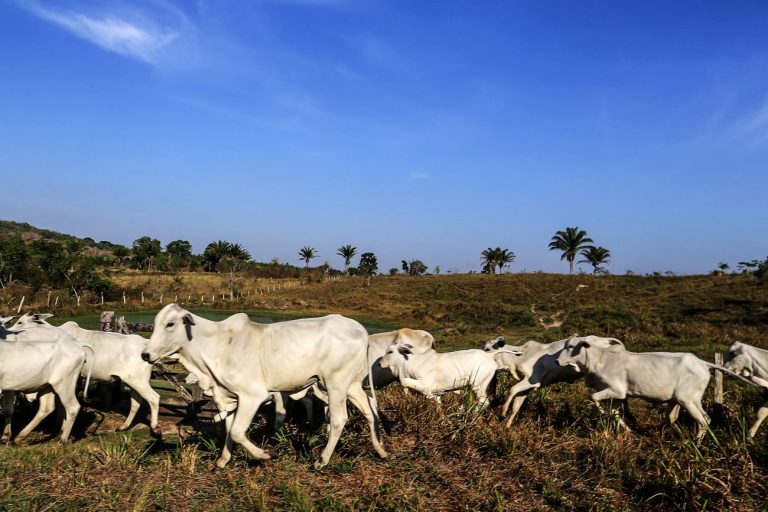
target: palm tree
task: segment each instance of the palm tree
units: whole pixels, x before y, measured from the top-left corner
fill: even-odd
[[[357,248],[351,245],[346,245],[339,247],[337,251],[337,255],[343,257],[345,261],[345,273],[347,273],[352,259],[356,254]]]
[[[310,260],[317,257],[317,250],[309,246],[304,246],[299,252],[300,260],[306,261],[306,267],[308,270]]]
[[[496,248],[497,254],[496,260],[496,264],[499,268],[499,274],[501,274],[503,266],[510,264],[515,261],[515,254],[511,251],[507,249]]]
[[[483,267],[491,273],[496,274],[496,269],[498,254],[496,249],[489,247],[481,252],[482,262],[484,263]]]
[[[570,266],[570,273],[573,273],[574,260],[579,250],[586,248],[588,243],[594,242],[591,238],[587,237],[587,232],[576,227],[566,227],[565,231],[557,231],[549,244],[549,250],[559,250],[563,252],[561,260],[567,259]]]
[[[581,250],[580,255],[585,258],[577,263],[590,263],[593,267],[593,273],[596,274],[602,265],[608,263],[611,256],[609,249],[599,246],[588,246]]]

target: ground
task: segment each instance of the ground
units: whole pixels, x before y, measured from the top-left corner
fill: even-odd
[[[496,400],[488,410],[477,412],[466,394],[448,396],[440,406],[393,386],[378,393],[388,427],[384,442],[392,457],[380,461],[371,448],[363,419],[354,411],[330,466],[318,472],[310,468],[327,438],[323,426],[306,427],[298,416],[283,432],[271,433],[262,418],[255,422],[250,436],[277,456],[263,463],[248,461],[240,450],[225,470],[212,469],[220,441],[220,428],[205,422],[178,426],[179,418],[163,415],[164,441],[154,441],[143,424],[122,435],[112,431],[121,421],[120,406],[105,412],[96,403],[86,407],[75,428],[76,442],[63,446],[46,439],[56,431],[53,420],[25,446],[0,446],[0,509],[199,510],[223,509],[338,510],[642,510],[765,509],[768,492],[768,426],[752,441],[745,436],[757,406],[765,400],[758,391],[726,378],[725,418],[699,446],[693,441],[694,427],[686,416],[676,428],[665,426],[663,405],[632,402],[639,422],[632,433],[619,430],[614,419],[597,413],[583,384],[559,385],[533,394],[510,430],[498,420],[499,401],[512,381],[502,374],[496,387]],[[273,310],[302,315],[342,312],[365,321],[427,329],[435,333],[441,350],[479,346],[484,340],[502,334],[513,344],[523,339],[553,340],[575,332],[620,337],[631,350],[689,350],[709,359],[734,339],[768,347],[768,285],[749,276],[649,277],[514,275],[377,278],[369,289],[356,279],[292,287],[251,302],[224,303],[228,310]],[[709,392],[704,407],[713,412]]]

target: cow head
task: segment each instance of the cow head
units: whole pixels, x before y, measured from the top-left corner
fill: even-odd
[[[386,354],[380,359],[379,363],[382,368],[394,368],[397,364],[408,360],[413,353],[413,346],[410,344],[404,344],[394,341],[388,348]]]
[[[502,346],[494,353],[493,357],[498,369],[509,371],[514,379],[521,380],[517,370],[517,366],[521,359],[520,358],[523,354],[523,352],[513,347],[507,346]]]
[[[590,341],[580,340],[571,347],[567,347],[560,351],[557,360],[558,366],[565,367],[569,366],[579,372],[583,371],[587,364],[587,352],[592,346]]]
[[[17,329],[28,329],[37,327],[47,324],[46,320],[54,316],[53,314],[47,313],[26,313],[21,316],[11,328],[12,330]]]
[[[752,358],[745,344],[737,341],[731,344],[726,355],[724,367],[731,371],[746,377],[752,376],[753,368],[753,363]]]
[[[164,357],[170,356],[182,350],[184,346],[193,340],[193,328],[195,324],[192,314],[176,304],[169,304],[159,311],[155,318],[153,331],[148,344],[142,354],[142,359],[148,362],[153,363]]]
[[[503,336],[498,336],[498,337],[485,343],[483,351],[488,352],[493,352],[498,350],[506,345],[505,340]]]

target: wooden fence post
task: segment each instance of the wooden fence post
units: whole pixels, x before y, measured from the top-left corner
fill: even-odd
[[[141,303],[144,304],[145,300],[144,293],[142,290],[141,295]]]
[[[721,371],[715,369],[714,377],[713,400],[713,423],[716,425],[723,425],[725,418],[723,403],[723,375]],[[714,361],[716,365],[721,366],[723,365],[723,357],[722,353],[718,352],[714,354]]]
[[[48,294],[47,299],[47,303],[46,307],[50,307],[51,293],[53,292],[49,291]]]
[[[18,314],[19,314],[22,308],[25,301],[25,296],[22,296],[22,297],[18,306],[17,313]]]
[[[127,303],[126,299],[126,295],[124,290],[122,293],[123,304],[125,305]]]

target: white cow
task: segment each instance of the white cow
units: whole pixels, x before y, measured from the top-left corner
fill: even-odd
[[[415,353],[410,345],[395,341],[390,346],[380,362],[382,368],[389,368],[399,380],[402,386],[419,392],[430,398],[438,398],[443,393],[469,386],[482,406],[487,405],[487,389],[498,368],[493,356],[481,350],[473,349],[442,353],[432,350],[421,353]]]
[[[32,314],[28,313],[19,318],[11,329],[42,329],[66,332],[79,343],[93,348],[95,355],[92,379],[96,381],[111,381],[118,377],[130,390],[130,409],[127,418],[117,430],[122,431],[129,429],[139,409],[142,397],[150,406],[150,428],[153,435],[161,438],[161,431],[158,426],[159,404],[159,394],[149,385],[153,366],[142,360],[141,355],[149,341],[138,335],[127,335],[108,332],[87,330],[82,328],[75,322],[67,322],[58,327],[53,326],[46,321],[52,314]]]
[[[64,332],[56,330],[7,330],[4,325],[14,317],[0,318],[0,339],[6,342],[29,341],[38,341],[59,342],[86,350],[86,362],[89,367],[87,372],[81,366],[81,374],[86,377],[86,382],[89,383],[93,367],[93,348],[89,345],[80,345],[70,336]],[[20,393],[31,403],[39,398],[38,411],[28,427],[23,430],[24,434],[17,437],[18,442],[24,438],[43,419],[55,409],[55,395],[51,393],[40,393],[34,391]],[[5,420],[5,424],[2,436],[0,438],[0,442],[9,442],[12,437],[12,421],[15,405],[16,391],[6,391],[2,396],[2,403]]]
[[[433,349],[435,342],[433,336],[427,331],[402,328],[394,331],[369,335],[368,340],[368,358],[371,363],[371,374],[375,389],[381,389],[398,380],[389,368],[381,368],[380,361],[385,354],[389,346],[395,341],[412,345],[411,351],[418,353],[422,353]],[[300,401],[305,410],[307,421],[312,422],[313,406],[313,396],[327,405],[328,401],[326,394],[315,384],[311,388],[313,395],[308,395],[309,388],[300,393],[291,395],[287,393],[274,393],[273,397],[276,411],[274,429],[276,430],[283,424],[286,414],[285,404],[289,398]],[[369,385],[369,378],[367,374],[363,380],[363,386]],[[405,388],[406,394],[409,388]]]
[[[233,441],[240,444],[256,459],[269,459],[270,455],[249,440],[246,432],[259,406],[276,391],[297,392],[318,383],[326,392],[329,400],[330,430],[328,442],[315,466],[319,468],[328,464],[347,419],[346,399],[350,400],[367,418],[374,448],[381,457],[388,456],[380,441],[378,416],[362,386],[363,375],[371,370],[367,362],[368,337],[364,327],[354,320],[337,315],[275,323],[266,325],[251,322],[246,314],[236,314],[220,322],[210,321],[186,311],[176,304],[169,304],[158,312],[149,344],[142,356],[147,362],[155,362],[164,357],[176,355],[185,368],[199,378],[201,388],[212,392],[214,402],[220,411],[226,411],[226,441],[216,465],[221,468],[230,460]]]
[[[562,351],[556,361],[561,367],[569,366],[585,374],[585,380],[590,387],[596,390],[591,397],[601,411],[600,401],[607,399],[643,398],[650,401],[670,403],[669,421],[674,424],[681,405],[699,425],[697,440],[702,439],[708,429],[709,419],[700,403],[710,379],[710,369],[714,368],[737,377],[741,377],[725,368],[702,360],[690,353],[653,352],[639,353],[602,347],[585,340],[581,340]]]
[[[511,387],[502,409],[502,416],[506,415],[511,403],[512,410],[505,423],[508,428],[517,415],[529,393],[534,390],[557,383],[573,383],[584,375],[569,366],[564,367],[557,364],[557,359],[559,355],[566,347],[569,341],[582,340],[588,340],[592,343],[607,347],[611,346],[624,348],[621,342],[614,338],[603,338],[594,336],[580,337],[574,335],[569,338],[549,343],[542,343],[535,341],[528,341],[520,346],[507,346],[502,336],[486,343],[484,348],[486,352],[493,354],[499,369],[508,370],[518,382]]]
[[[768,350],[762,349],[737,341],[729,347],[724,366],[730,370],[743,376],[764,387],[768,387]],[[768,416],[768,402],[762,405],[758,411],[756,420],[749,430],[750,438],[755,436],[761,424]]]
[[[369,335],[368,339],[369,343],[369,358],[374,361],[372,368],[372,376],[375,389],[380,389],[398,380],[392,372],[390,368],[383,368],[380,363],[381,358],[383,358],[391,344],[396,341],[410,346],[410,350],[415,353],[424,353],[434,349],[435,343],[433,336],[429,332],[422,330],[416,330],[408,328],[402,328],[394,331]],[[364,384],[368,384],[367,377]]]
[[[37,413],[26,427],[19,433],[14,442],[21,441],[46,417],[55,409],[55,394],[63,405],[65,416],[61,429],[61,442],[68,442],[70,433],[80,406],[75,394],[77,382],[86,357],[85,352],[81,346],[63,336],[55,340],[14,339],[10,342],[0,342],[0,392],[3,396],[7,424],[5,428],[4,437],[10,438],[10,427],[13,410],[14,392],[35,393],[39,396],[39,407]]]

